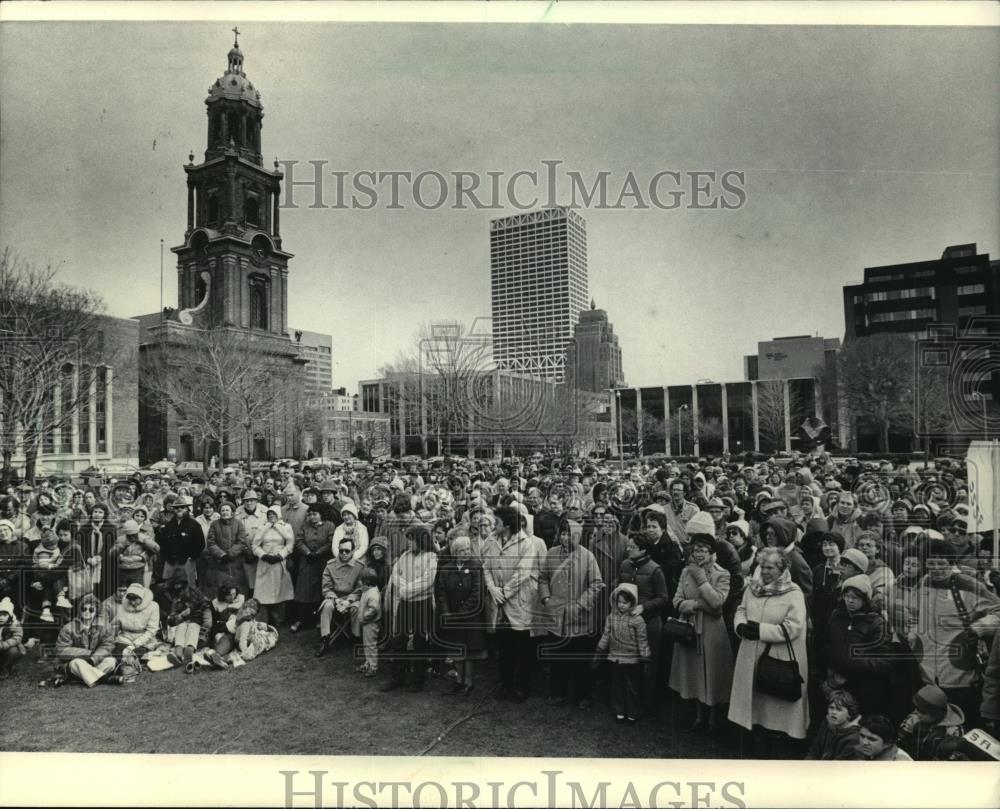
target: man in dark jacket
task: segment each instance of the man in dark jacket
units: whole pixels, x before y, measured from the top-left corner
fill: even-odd
[[[193,584],[197,579],[194,561],[201,555],[205,547],[205,535],[200,525],[190,516],[191,498],[186,496],[180,496],[172,504],[174,519],[163,526],[159,537],[160,555],[164,563],[162,578],[166,581],[171,579],[176,568],[184,568],[189,582]]]

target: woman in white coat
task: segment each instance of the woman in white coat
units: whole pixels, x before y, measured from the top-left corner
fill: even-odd
[[[741,640],[734,671],[729,713],[729,720],[753,733],[758,753],[766,757],[770,754],[770,730],[795,739],[805,739],[809,722],[807,691],[808,669],[806,640],[807,614],[803,592],[791,579],[788,559],[778,548],[765,548],[758,553],[759,564],[738,608],[734,620],[734,627]],[[770,643],[770,656],[780,660],[790,659],[782,626],[787,631],[802,680],[802,696],[794,703],[755,691],[756,663]]]
[[[272,506],[267,510],[266,521],[257,531],[252,541],[252,552],[258,560],[254,596],[267,614],[266,622],[275,627],[281,626],[284,616],[284,604],[294,598],[294,587],[287,566],[287,559],[294,549],[294,535],[291,525],[283,521],[279,506]]]

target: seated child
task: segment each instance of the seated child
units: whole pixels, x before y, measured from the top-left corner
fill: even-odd
[[[926,685],[913,696],[914,711],[902,721],[899,731],[899,746],[903,749],[915,760],[937,760],[939,748],[944,740],[950,737],[961,737],[963,733],[964,715],[960,708],[948,702],[947,696],[942,689],[933,685]]]
[[[256,619],[260,606],[256,599],[250,598],[235,618],[235,635],[238,651],[243,660],[248,661],[275,647],[278,640],[278,633],[276,628]]]
[[[805,758],[807,760],[854,760],[859,736],[859,709],[858,702],[852,694],[843,690],[834,690],[829,696],[826,716]]]

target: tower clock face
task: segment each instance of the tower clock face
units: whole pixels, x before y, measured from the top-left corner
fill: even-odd
[[[252,257],[255,263],[262,264],[266,262],[267,256],[267,250],[260,242],[253,244],[251,249]]]

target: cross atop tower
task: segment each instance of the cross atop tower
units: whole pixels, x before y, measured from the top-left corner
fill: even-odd
[[[234,33],[234,47],[238,47],[238,38],[240,31],[239,33],[238,27],[234,26],[234,27],[235,28],[231,29]]]

